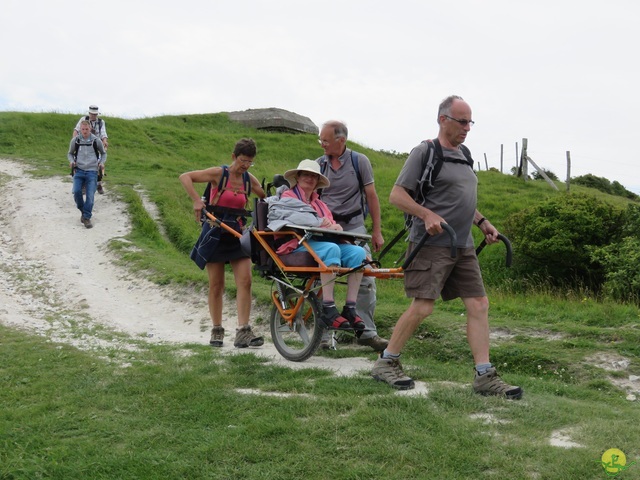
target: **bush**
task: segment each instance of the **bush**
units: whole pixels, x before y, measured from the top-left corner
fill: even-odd
[[[625,222],[622,229],[623,239],[618,242],[598,248],[591,248],[591,259],[602,266],[605,278],[603,286],[603,292],[615,300],[640,304],[640,206],[631,203],[625,213]]]
[[[618,243],[592,250],[592,260],[601,264],[605,272],[605,279],[602,287],[603,293],[615,300],[627,302],[640,303],[640,238],[627,237]]]
[[[548,277],[554,285],[577,285],[599,290],[604,280],[602,264],[591,259],[590,253],[594,247],[601,247],[619,241],[625,221],[624,211],[618,207],[599,200],[595,197],[582,194],[565,194],[552,198],[533,207],[512,215],[506,220],[505,231],[514,246],[514,251],[518,252],[514,266],[519,274],[534,277]]]
[[[547,177],[553,181],[557,181],[559,180],[556,174],[553,172],[549,170],[542,168],[543,172],[547,175]],[[535,180],[544,180],[544,177],[536,170],[534,170],[532,174],[532,178]]]
[[[587,174],[585,175],[573,178],[572,181],[576,184],[596,189],[602,192],[627,198],[636,201],[640,199],[639,196],[625,189],[623,185],[616,181],[612,182],[605,178],[596,176],[591,174]]]

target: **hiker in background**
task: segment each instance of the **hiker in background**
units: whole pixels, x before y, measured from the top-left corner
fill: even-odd
[[[346,146],[348,130],[345,124],[339,121],[327,121],[321,128],[319,142],[324,151],[324,155],[316,160],[321,168],[321,173],[327,177],[331,186],[322,190],[320,196],[332,212],[334,220],[346,231],[357,233],[368,233],[365,225],[366,209],[370,212],[372,220],[372,247],[377,252],[382,248],[384,241],[381,231],[380,205],[376,191],[371,163],[365,155],[353,151]],[[378,336],[374,318],[376,303],[376,285],[374,277],[363,276],[360,286],[356,309],[365,324],[365,329],[357,339],[357,344],[368,346],[377,351],[383,351],[389,341]],[[321,348],[330,348],[328,332],[323,338]],[[365,249],[371,258],[371,252],[368,244]]]
[[[103,119],[97,117],[100,115],[99,108],[95,105],[89,105],[88,114],[80,118],[73,132],[73,137],[76,137],[80,133],[81,121],[90,121],[91,133],[100,139],[103,144],[105,152],[108,149],[108,138],[106,130],[106,125]],[[106,153],[105,153],[101,163],[101,169],[99,172],[98,177],[97,190],[99,194],[103,194],[104,192],[102,181],[104,174],[105,165],[107,157]]]
[[[80,127],[80,135],[72,138],[69,147],[68,158],[73,177],[73,186],[72,191],[77,208],[81,211],[81,223],[87,228],[93,228],[91,220],[98,175],[105,152],[104,147],[100,139],[91,133],[91,126],[88,120],[82,120]]]
[[[225,210],[231,216],[237,211],[244,211],[250,192],[264,199],[265,194],[257,179],[248,172],[254,161],[257,151],[255,141],[244,138],[237,142],[231,156],[232,162],[229,166],[213,167],[207,169],[183,173],[179,178],[186,191],[193,201],[193,209],[197,223],[201,221],[202,210],[209,204],[215,207],[214,214],[224,220]],[[239,239],[232,234],[223,230],[216,248],[206,260],[206,268],[209,282],[208,301],[209,311],[213,325],[210,342],[211,346],[222,347],[225,333],[222,324],[222,312],[225,283],[225,264],[230,263],[237,288],[236,299],[238,319],[234,346],[238,348],[261,346],[264,342],[263,338],[254,335],[249,322],[252,296],[251,291],[252,276],[250,255],[242,249]],[[203,199],[194,187],[194,183],[209,183],[211,188],[209,197]],[[244,221],[241,217],[238,221],[243,227]]]
[[[462,144],[474,123],[470,106],[460,96],[449,96],[439,105],[438,116],[439,131],[437,139],[423,142],[412,150],[403,167],[390,194],[390,203],[414,218],[409,239],[408,254],[426,232],[431,236],[404,272],[405,295],[413,299],[411,305],[400,317],[394,329],[388,345],[374,365],[371,376],[398,389],[414,388],[414,380],[404,374],[399,359],[401,351],[420,323],[432,313],[436,299],[441,296],[446,301],[461,297],[467,312],[467,338],[475,364],[474,390],[477,394],[502,396],[508,399],[519,399],[522,395],[522,388],[505,384],[489,360],[489,340],[488,303],[471,232],[472,226],[476,225],[483,233],[488,244],[498,241],[498,231],[477,209],[477,181],[469,151]],[[423,162],[433,151],[439,159],[440,170],[436,177],[432,177],[426,184],[432,184],[426,193],[421,183],[427,162]],[[443,234],[442,221],[454,228],[457,238],[457,257],[451,259],[448,235]]]
[[[300,225],[319,227],[342,232],[342,227],[335,221],[329,208],[318,196],[317,189],[327,188],[330,184],[327,178],[320,173],[320,166],[314,160],[302,160],[296,169],[287,170],[284,175],[291,187],[281,195],[280,200],[271,204],[269,208],[269,220],[286,221],[294,216],[298,218],[305,207],[309,207],[313,223]],[[334,299],[334,284],[336,277],[334,273],[321,273],[320,278],[322,285],[322,311],[321,320],[328,329],[339,330],[353,330],[358,334],[365,330],[365,324],[356,312],[356,301],[363,271],[359,270],[348,275],[346,301],[341,313],[337,309]],[[306,241],[328,268],[334,266],[354,269],[361,266],[366,257],[366,251],[362,247],[352,244],[312,238]],[[307,251],[306,247],[299,244],[298,239],[294,238],[280,246],[276,253],[280,255]]]

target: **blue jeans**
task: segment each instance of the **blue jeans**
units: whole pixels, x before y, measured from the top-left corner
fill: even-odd
[[[77,208],[81,211],[84,218],[90,219],[92,215],[92,211],[94,203],[94,198],[97,187],[97,181],[98,171],[88,171],[77,169],[74,175],[72,192]],[[85,186],[86,200],[83,196],[82,187]]]

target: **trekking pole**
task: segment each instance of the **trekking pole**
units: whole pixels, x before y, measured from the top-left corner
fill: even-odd
[[[457,254],[457,247],[456,249],[457,238],[456,234],[452,227],[444,222],[439,223],[443,229],[449,234],[450,238],[450,254],[451,258],[456,258]],[[413,260],[419,251],[424,245],[429,236],[431,236],[426,231],[419,242],[406,259],[402,266],[402,270],[406,270]]]
[[[202,209],[202,211],[209,219],[215,226],[219,226],[235,236],[239,239],[242,238],[242,234],[238,232],[220,220],[211,213],[205,210],[207,209]]]
[[[500,240],[505,244],[506,250],[506,267],[510,267],[512,263],[512,247],[510,242],[507,237],[499,233],[496,237]],[[476,249],[476,255],[478,256],[485,246],[487,245],[486,238],[482,240],[482,241]]]

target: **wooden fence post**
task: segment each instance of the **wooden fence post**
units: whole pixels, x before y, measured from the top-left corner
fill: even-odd
[[[522,142],[522,146],[520,160],[522,175],[524,177],[524,181],[527,182],[528,180],[528,169],[527,154],[528,138],[523,138]]]
[[[570,190],[570,184],[571,168],[571,164],[570,151],[566,151],[567,165],[566,185],[566,189],[568,193]]]

